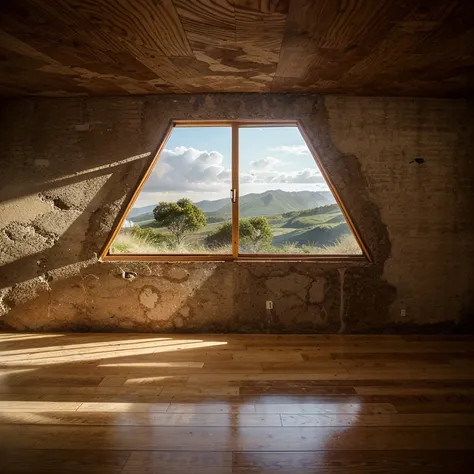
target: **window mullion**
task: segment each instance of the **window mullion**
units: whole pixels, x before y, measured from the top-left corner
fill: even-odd
[[[234,258],[238,258],[239,248],[239,127],[237,123],[233,123],[232,126],[232,187],[233,191],[232,210],[232,254]]]

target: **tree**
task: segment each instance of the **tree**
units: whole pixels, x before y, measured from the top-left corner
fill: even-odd
[[[153,211],[154,216],[159,225],[165,227],[174,235],[177,244],[180,244],[187,233],[194,232],[202,228],[206,225],[206,218],[201,210],[188,199],[182,198],[175,203],[169,202],[161,202]]]
[[[270,244],[273,238],[273,233],[266,217],[253,217],[251,218],[243,218],[239,220],[239,242],[243,245],[252,247],[252,251],[257,252],[263,247]],[[232,242],[232,222],[225,222],[213,233],[206,238],[206,243],[211,247],[230,245]]]

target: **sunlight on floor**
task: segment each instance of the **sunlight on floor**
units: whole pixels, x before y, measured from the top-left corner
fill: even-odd
[[[175,344],[173,338],[145,338],[143,339],[136,339],[118,340],[109,342],[103,341],[98,341],[90,343],[57,345],[53,346],[46,345],[41,347],[6,351],[1,352],[5,355],[24,354],[47,353],[60,350],[62,354],[66,354],[68,350],[74,351],[93,348],[113,348],[117,347],[120,348],[124,346],[151,344],[154,345],[159,341],[167,341],[171,344]]]
[[[17,334],[0,334],[0,342],[13,342],[29,340],[47,338],[60,337],[64,337],[66,334],[24,334],[21,333]]]
[[[226,345],[226,341],[204,341],[200,339],[146,338],[131,340],[120,340],[109,342],[98,342],[82,344],[74,344],[59,346],[48,346],[26,349],[3,351],[1,362],[4,367],[21,365],[21,366],[62,364],[70,362],[76,362],[112,359],[129,356],[146,355]]]

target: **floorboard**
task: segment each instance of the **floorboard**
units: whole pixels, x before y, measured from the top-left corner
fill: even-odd
[[[353,474],[445,474],[473,472],[474,462],[474,338],[449,336],[225,335],[85,334],[44,334],[0,333],[0,473],[11,473],[192,474],[308,473]]]

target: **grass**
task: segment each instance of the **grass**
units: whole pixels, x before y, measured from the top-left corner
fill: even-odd
[[[319,254],[325,254],[358,255],[362,255],[362,252],[354,236],[350,234],[346,234],[346,235],[336,240],[333,245],[321,246]]]
[[[111,248],[111,254],[183,254],[232,254],[232,249],[231,245],[223,246],[211,249],[197,242],[185,242],[178,245],[166,244],[157,244],[146,240],[148,239],[134,237],[131,233],[124,233],[120,232],[116,238]],[[346,234],[330,245],[319,246],[315,245],[299,245],[293,242],[285,243],[279,246],[272,245],[265,248],[249,245],[240,248],[240,253],[251,254],[281,254],[314,255],[361,255],[361,251],[354,237],[350,234]]]
[[[343,216],[337,205],[334,204],[317,208],[272,215],[267,218],[273,233],[273,242],[264,248],[260,245],[241,245],[240,253],[258,254],[337,255],[361,255],[362,253]],[[131,228],[122,229],[116,238],[111,248],[112,254],[202,254],[232,254],[231,245],[209,248],[204,243],[206,237],[214,232],[221,226],[222,222],[210,222],[198,232],[186,236],[183,243],[176,245],[172,237],[165,228],[156,228],[153,222],[143,221],[139,224],[146,233],[137,228]]]
[[[156,243],[147,238],[134,236],[131,232],[125,232],[122,230],[117,236],[110,250],[110,254],[232,254],[231,246],[222,246],[218,248],[214,248],[210,249],[199,242],[188,241],[177,245],[173,244],[169,241],[165,243]]]
[[[110,249],[111,254],[157,254],[157,246],[150,241],[146,238],[141,238],[134,236],[129,232],[125,232],[121,230],[115,239]]]

